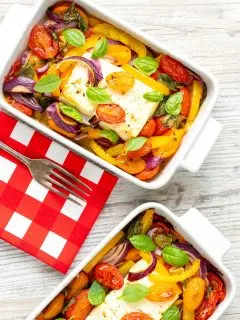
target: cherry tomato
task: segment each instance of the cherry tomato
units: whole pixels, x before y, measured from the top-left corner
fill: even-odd
[[[147,181],[152,179],[153,178],[159,173],[160,169],[160,165],[159,165],[153,169],[150,170],[146,169],[135,176],[139,179],[143,181]]]
[[[139,135],[141,136],[148,137],[148,138],[152,136],[156,128],[156,124],[154,120],[155,119],[150,119],[145,125]]]
[[[146,165],[145,161],[141,158],[135,159],[129,159],[123,155],[119,155],[117,158],[117,166],[126,172],[133,175],[138,174],[144,170],[145,170],[146,166]]]
[[[159,284],[155,284],[150,287],[150,292],[146,298],[151,301],[158,302],[166,302],[170,300],[172,300],[172,298],[178,294],[177,287],[175,283],[157,283]]]
[[[5,79],[6,82],[10,80],[14,77],[16,76],[20,69],[22,64],[21,61],[21,59],[18,59],[11,67],[9,72]]]
[[[35,26],[34,26],[31,32],[29,42],[29,47],[33,52],[35,54],[40,58],[44,59],[48,59],[53,58],[57,55],[59,48],[58,44],[52,37],[48,29],[43,25],[37,25]]]
[[[144,313],[140,312],[132,312],[130,313],[129,313],[123,316],[121,320],[151,320],[153,319]]]
[[[79,320],[85,320],[86,318],[89,314],[92,311],[93,307],[90,303],[88,299],[88,291],[90,290],[82,290],[84,291],[80,291],[80,293],[72,299],[68,305],[65,310],[65,314],[66,320],[74,319]]]
[[[154,222],[152,226],[154,228],[158,228],[158,233],[160,233],[162,228],[162,232],[167,234],[170,232],[170,228],[163,222],[157,221],[158,222]]]
[[[208,279],[211,286],[214,290],[216,290],[219,296],[219,298],[218,302],[222,302],[224,299],[226,295],[226,289],[225,285],[223,281],[218,275],[211,272],[209,272],[208,275]]]
[[[198,277],[193,277],[187,284],[186,289],[183,294],[183,305],[186,310],[190,312],[194,311],[198,308],[202,301],[204,297],[205,289],[205,282],[202,278]]]
[[[163,117],[164,119],[164,116],[160,116],[160,117],[155,118],[155,122],[156,126],[155,130],[153,134],[155,136],[159,136],[164,134],[170,130],[169,128],[162,123]]]
[[[108,288],[115,290],[122,288],[122,287],[124,283],[124,279],[122,275],[118,269],[113,265],[106,263],[102,262],[102,263],[97,264],[93,272],[93,275],[96,280]]]
[[[128,151],[127,153],[127,157],[130,159],[137,159],[142,157],[146,155],[151,152],[152,148],[152,144],[150,140],[147,140],[145,144],[139,149],[134,151]]]
[[[9,95],[6,99],[8,103],[12,105],[15,108],[26,115],[31,117],[33,113],[33,111],[30,107],[26,106],[23,104],[19,103],[11,97]]]
[[[182,106],[181,111],[181,115],[185,117],[186,118],[188,117],[190,109],[191,103],[191,97],[189,89],[185,87],[184,87],[180,89],[180,91],[183,95]]]
[[[207,296],[202,302],[198,308],[195,313],[195,320],[207,320],[214,312],[216,308],[218,301],[219,297],[217,291],[215,290],[210,290],[212,291],[208,293]]]
[[[161,71],[169,75],[173,80],[182,84],[188,85],[193,81],[193,77],[188,71],[184,65],[178,61],[174,59],[169,56],[165,55],[160,61],[160,68],[159,66],[160,71]]]
[[[160,72],[157,70],[156,72],[151,75],[151,79],[152,78],[157,81],[159,77]]]
[[[121,123],[125,121],[125,112],[119,105],[115,104],[99,104],[96,109],[96,113],[99,119],[104,122],[111,124],[116,124]]]

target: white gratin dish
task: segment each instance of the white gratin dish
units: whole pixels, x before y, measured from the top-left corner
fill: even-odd
[[[34,320],[43,310],[78,274],[101,250],[113,237],[123,229],[138,215],[146,210],[151,208],[155,210],[156,213],[166,218],[180,234],[199,251],[200,254],[205,257],[222,273],[226,288],[226,296],[223,302],[219,304],[216,310],[209,320],[215,320],[219,319],[234,298],[236,286],[235,281],[232,275],[224,265],[222,260],[224,255],[230,248],[230,243],[197,209],[193,208],[188,211],[182,216],[178,217],[166,207],[158,203],[150,202],[139,206],[128,215],[118,226],[114,228],[96,248],[64,279],[50,294],[25,320]]]
[[[148,182],[142,181],[114,166],[87,150],[50,129],[36,120],[25,115],[17,110],[5,101],[2,90],[2,86],[4,78],[10,67],[27,46],[28,37],[32,27],[40,21],[45,15],[46,9],[57,2],[56,0],[38,0],[36,5],[33,9],[29,10],[22,6],[18,6],[18,16],[14,15],[11,11],[5,18],[0,28],[0,34],[2,41],[0,56],[0,104],[7,112],[50,137],[73,151],[94,162],[100,166],[144,188],[151,189],[163,188],[169,181],[178,167],[183,167],[191,172],[195,172],[199,169],[216,140],[221,130],[221,124],[210,116],[218,95],[218,86],[216,81],[212,74],[185,57],[170,49],[160,42],[154,39],[130,25],[116,16],[88,0],[75,0],[79,5],[89,13],[116,26],[132,35],[144,43],[156,52],[163,52],[170,55],[180,61],[189,68],[201,76],[205,82],[207,87],[207,95],[202,105],[199,113],[188,133],[184,137],[181,145],[178,151],[164,169],[155,178]]]

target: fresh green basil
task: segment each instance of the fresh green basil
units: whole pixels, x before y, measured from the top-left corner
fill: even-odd
[[[58,89],[60,85],[62,80],[58,76],[53,74],[49,74],[42,77],[35,85],[34,90],[41,93],[49,93],[54,91]]]
[[[102,130],[101,133],[101,137],[103,137],[107,139],[113,143],[114,144],[115,144],[119,141],[119,137],[115,131],[111,130]]]
[[[91,57],[94,59],[102,58],[106,55],[108,48],[108,42],[106,38],[100,38],[102,39],[98,40],[96,44]]]
[[[136,58],[133,62],[134,66],[140,71],[146,75],[150,75],[154,73],[158,69],[159,63],[153,58],[149,56],[145,56],[147,57],[142,57]]]
[[[181,267],[185,266],[189,261],[189,257],[186,252],[177,247],[173,246],[166,246],[163,250],[162,252],[163,260],[169,264],[174,266]]]
[[[161,102],[163,100],[164,96],[161,92],[157,91],[150,91],[152,92],[147,92],[142,96],[147,100],[153,102]]]
[[[66,23],[75,22],[76,22],[77,26],[77,28],[84,32],[88,29],[88,25],[86,21],[85,20],[76,9],[75,4],[73,1],[71,5],[69,8],[65,13],[63,18]]]
[[[169,75],[162,73],[160,73],[158,77],[158,81],[166,85],[169,89],[169,90],[173,91],[177,91],[180,87],[182,87],[179,83],[175,82]]]
[[[126,142],[126,151],[135,151],[139,149],[145,144],[148,139],[145,137],[136,137],[131,139]]]
[[[79,111],[78,110],[71,106],[66,105],[62,103],[59,103],[58,106],[62,113],[71,118],[81,123],[83,119],[83,118]]]
[[[28,64],[23,65],[20,70],[20,75],[24,77],[28,77],[29,78],[34,79],[36,75],[36,73],[33,68],[32,65],[27,63]]]
[[[142,234],[138,234],[140,235],[135,235],[130,238],[129,240],[133,246],[137,249],[144,251],[155,251],[156,247],[156,246],[153,241],[149,236]]]
[[[178,307],[174,305],[171,306],[163,313],[162,318],[164,320],[180,320],[180,312]]]
[[[139,301],[143,299],[150,293],[150,289],[146,285],[140,284],[133,284],[126,286],[124,290],[123,291],[122,296],[119,297],[119,299],[122,299],[127,302],[132,303]]]
[[[101,284],[99,282],[95,281],[94,281],[91,286],[88,293],[88,299],[90,303],[94,306],[97,306],[103,303],[105,299],[106,294],[105,290]]]
[[[166,102],[165,107],[165,111],[169,114],[175,116],[176,116],[180,113],[181,109],[181,106],[183,98],[183,94],[180,92],[178,92],[171,95]]]
[[[79,30],[75,28],[68,28],[70,29],[66,29],[63,31],[63,35],[66,41],[71,45],[77,47],[82,47],[85,43],[85,35]]]
[[[97,104],[111,103],[112,101],[111,97],[107,91],[105,89],[97,87],[89,87],[86,92],[86,94],[88,98],[92,103]]]

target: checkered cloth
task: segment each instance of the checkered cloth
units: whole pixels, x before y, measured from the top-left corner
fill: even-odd
[[[81,176],[93,189],[89,201],[85,208],[79,206],[58,196],[36,182],[30,174],[26,166],[21,163],[14,157],[0,149],[0,238],[23,250],[61,272],[66,273],[92,227],[107,200],[118,179],[100,168],[94,165],[38,132],[22,123],[17,121],[4,113],[0,111],[0,140],[22,154],[32,158],[47,158],[53,160],[77,176]]]

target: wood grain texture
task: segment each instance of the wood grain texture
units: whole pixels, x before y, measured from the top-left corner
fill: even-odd
[[[149,191],[137,187],[125,181],[120,180],[108,203],[74,263],[72,268],[119,222],[136,206],[147,201],[155,201],[160,202],[172,209],[178,216],[193,206],[198,208],[232,243],[232,248],[224,259],[225,264],[233,272],[238,283],[240,282],[240,270],[239,266],[240,256],[240,148],[240,110],[239,106],[240,96],[240,66],[239,62],[240,42],[240,0],[204,0],[200,1],[188,0],[169,0],[165,2],[161,0],[96,0],[99,4],[150,34],[166,44],[191,58],[196,62],[210,70],[218,79],[220,86],[220,95],[213,113],[214,117],[222,123],[224,127],[219,139],[199,172],[194,175],[180,169],[165,190]],[[0,242],[0,320],[23,320],[27,315],[63,278],[60,274],[24,253],[17,250],[6,243]],[[234,301],[220,320],[236,320],[240,318],[240,291],[238,290]],[[11,5],[17,3],[24,5],[34,4],[38,0],[0,0],[0,22]]]

